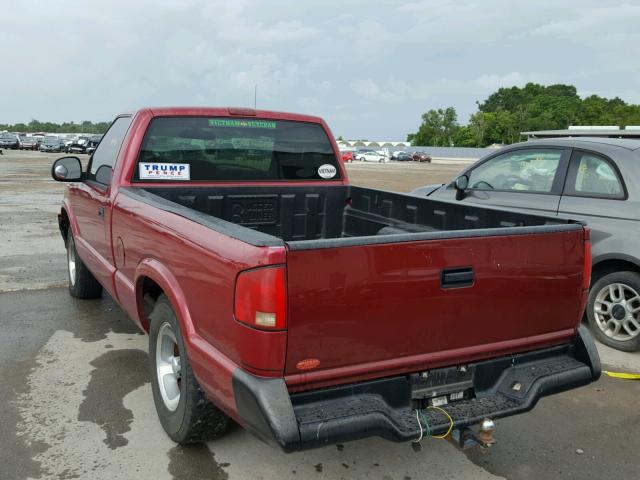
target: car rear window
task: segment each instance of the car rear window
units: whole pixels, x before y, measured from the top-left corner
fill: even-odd
[[[624,197],[624,190],[621,182],[613,166],[605,159],[595,154],[584,152],[577,152],[573,155],[577,157],[578,163],[574,173],[572,172],[571,176],[575,175],[575,181],[570,183],[567,194],[585,196],[618,198],[620,199]]]
[[[262,181],[285,180],[335,180],[341,178],[337,160],[330,141],[321,125],[312,123],[254,118],[220,117],[162,117],[153,120],[144,138],[133,180],[144,182],[183,181]]]

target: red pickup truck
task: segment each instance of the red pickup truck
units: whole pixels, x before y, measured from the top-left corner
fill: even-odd
[[[600,377],[599,357],[589,333],[580,325],[590,281],[589,230],[579,222],[415,197],[350,185],[336,144],[326,124],[318,117],[234,108],[155,108],[117,117],[92,155],[84,172],[78,157],[59,158],[52,167],[53,179],[70,182],[58,219],[67,249],[70,293],[77,298],[95,298],[105,289],[148,335],[153,397],[162,426],[174,441],[188,444],[222,435],[232,419],[262,439],[288,452],[375,435],[394,441],[413,441],[427,433],[465,432],[482,421],[529,411],[542,396],[585,385]]]

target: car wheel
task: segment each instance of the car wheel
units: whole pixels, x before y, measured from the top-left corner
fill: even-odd
[[[171,439],[180,444],[198,443],[216,438],[224,434],[230,423],[229,417],[211,403],[206,397],[192,372],[187,355],[185,345],[176,316],[166,296],[160,295],[150,316],[149,349],[152,392],[159,419],[164,429]]]
[[[67,259],[69,286],[69,290],[71,295],[77,298],[86,299],[90,299],[99,298],[102,293],[102,286],[95,278],[77,254],[76,245],[70,225],[67,236]]]
[[[595,337],[604,344],[616,349],[624,351],[635,351],[640,350],[640,274],[628,271],[610,273],[599,279],[591,286],[587,308],[587,318],[591,329]]]

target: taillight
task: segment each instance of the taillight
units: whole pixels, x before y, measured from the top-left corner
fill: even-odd
[[[237,320],[254,328],[266,330],[282,330],[286,328],[286,271],[284,266],[276,267],[262,267],[240,273],[236,281],[234,315]]]
[[[584,232],[584,264],[583,289],[585,290],[589,289],[590,285],[592,269],[592,255],[590,237],[591,230],[585,227]]]

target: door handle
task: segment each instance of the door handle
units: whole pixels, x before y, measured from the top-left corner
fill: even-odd
[[[474,284],[474,273],[472,267],[457,267],[453,268],[443,269],[441,272],[441,288],[456,288],[469,287]]]
[[[98,209],[98,216],[100,217],[104,217],[104,207],[102,206],[101,205]]]

